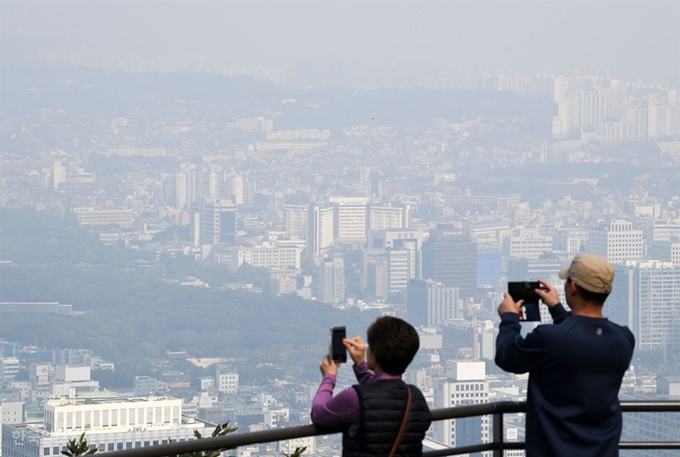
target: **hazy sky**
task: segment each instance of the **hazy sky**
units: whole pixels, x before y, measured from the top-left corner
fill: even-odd
[[[609,72],[612,76],[660,81],[676,85],[680,78],[680,0],[657,2],[548,1],[524,2],[457,1],[421,2],[369,1],[353,2],[324,0],[301,2],[219,1],[56,1],[35,2],[23,1],[0,1],[2,52],[3,61],[35,58],[37,50],[60,50],[88,48],[100,52],[140,56],[145,59],[160,55],[190,55],[213,56],[240,67],[265,67],[285,72],[288,81],[309,81],[372,85],[387,82],[410,82],[442,72],[477,77],[482,71],[553,72]]]

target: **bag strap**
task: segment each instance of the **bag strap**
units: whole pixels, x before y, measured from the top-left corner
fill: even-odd
[[[408,391],[408,395],[405,413],[402,422],[400,429],[397,436],[390,453],[388,457],[393,457],[398,447],[402,437],[408,418],[411,406],[412,395],[411,391],[410,386],[407,386]]]

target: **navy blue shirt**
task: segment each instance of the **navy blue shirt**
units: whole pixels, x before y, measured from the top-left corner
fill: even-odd
[[[518,315],[510,312],[502,314],[496,346],[496,364],[506,371],[516,373],[530,372],[527,397],[526,438],[527,456],[556,457],[560,456],[597,457],[617,456],[622,426],[622,419],[618,394],[624,373],[629,366],[636,341],[631,331],[606,319],[570,315],[560,303],[550,308],[555,325],[540,325],[524,338],[520,334],[521,328]]]

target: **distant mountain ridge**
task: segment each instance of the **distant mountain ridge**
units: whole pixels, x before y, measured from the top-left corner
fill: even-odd
[[[36,109],[65,109],[69,115],[93,115],[124,112],[135,107],[147,113],[159,112],[180,101],[216,120],[231,121],[236,118],[260,115],[264,112],[278,112],[275,128],[326,128],[335,129],[358,125],[374,125],[378,126],[430,124],[433,119],[441,118],[454,122],[482,117],[522,117],[537,134],[550,132],[551,120],[556,108],[552,101],[544,98],[520,96],[511,93],[449,89],[442,90],[424,87],[398,88],[364,91],[333,89],[310,89],[280,86],[268,80],[258,80],[251,76],[224,76],[206,73],[129,73],[63,65],[3,65],[0,69],[0,93],[3,103],[0,109],[4,114],[26,114]],[[297,99],[298,103],[280,103],[285,99]]]

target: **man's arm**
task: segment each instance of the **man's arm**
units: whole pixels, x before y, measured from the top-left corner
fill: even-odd
[[[553,320],[554,324],[558,324],[562,322],[565,318],[571,315],[571,311],[569,313],[559,301],[557,304],[552,306],[548,306],[551,316]]]
[[[507,312],[501,315],[501,322],[496,343],[496,352],[495,361],[498,366],[506,371],[519,374],[528,372],[545,365],[548,360],[548,353],[544,345],[542,336],[539,327],[533,330],[526,338],[522,338],[520,334],[521,327],[518,314],[511,312]]]
[[[549,282],[539,279],[540,288],[535,290],[541,299],[548,307],[550,313],[553,320],[554,324],[559,324],[567,317],[571,315],[571,312],[567,312],[563,305],[560,303],[559,294],[556,288],[552,286]]]

